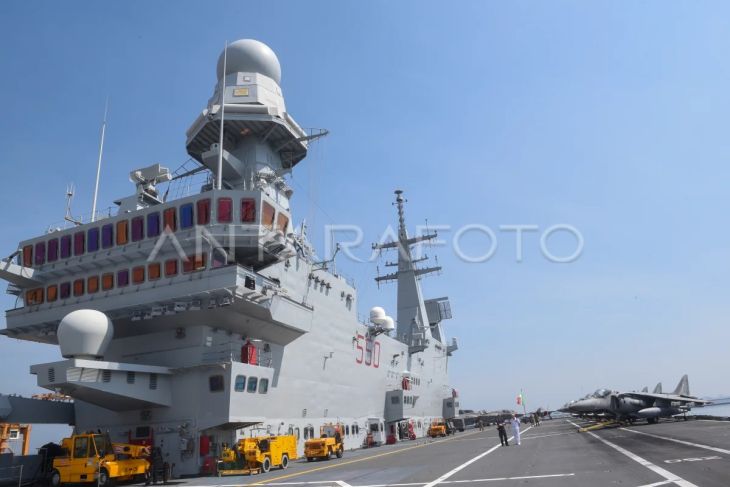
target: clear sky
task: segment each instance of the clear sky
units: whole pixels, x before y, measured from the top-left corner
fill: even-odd
[[[730,341],[730,231],[727,226],[730,143],[727,134],[730,99],[730,6],[722,2],[403,2],[132,2],[66,2],[8,1],[0,3],[0,165],[4,169],[0,241],[5,256],[16,250],[19,240],[41,234],[52,223],[62,220],[66,183],[76,183],[75,211],[90,211],[100,121],[106,95],[111,101],[99,206],[131,193],[128,171],[158,162],[173,169],[186,159],[184,132],[205,105],[215,84],[215,63],[225,41],[254,37],[270,45],[280,57],[288,111],[305,127],[323,127],[332,131],[294,171],[295,219],[307,218],[313,240],[322,250],[325,224],[359,225],[365,234],[364,256],[387,224],[396,225],[392,189],[406,190],[408,225],[450,225],[447,242],[465,225],[488,225],[498,238],[496,254],[484,263],[469,263],[457,257],[451,246],[426,251],[444,266],[443,275],[423,280],[425,297],[450,296],[454,319],[445,323],[446,334],[460,338],[460,349],[450,362],[450,374],[466,408],[508,408],[522,387],[529,405],[553,407],[600,387],[635,389],[661,381],[672,389],[682,374],[689,373],[693,393],[729,393],[727,345]],[[56,348],[1,338],[0,392],[37,393],[29,365],[61,358]],[[357,281],[361,313],[378,304],[395,311],[395,287],[375,287],[378,262],[359,264],[340,258],[337,268]],[[577,227],[584,239],[583,253],[572,263],[550,263],[540,253],[540,233],[555,223]],[[535,224],[541,230],[525,234],[522,262],[515,260],[515,233],[499,231],[500,225]],[[460,243],[469,255],[484,254],[490,245],[486,236],[470,231]],[[576,243],[563,232],[547,242],[556,254],[569,254]],[[11,296],[0,297],[5,309],[13,306]]]

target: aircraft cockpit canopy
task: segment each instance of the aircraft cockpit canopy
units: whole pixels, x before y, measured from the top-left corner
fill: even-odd
[[[611,392],[607,389],[599,389],[594,393],[594,397],[598,398],[602,398],[607,397],[610,393]]]

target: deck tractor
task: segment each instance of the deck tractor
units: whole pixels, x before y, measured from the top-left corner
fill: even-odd
[[[305,446],[304,454],[309,462],[319,459],[329,459],[334,455],[338,458],[342,458],[344,451],[343,434],[344,428],[342,424],[327,424],[320,427],[320,438],[313,438],[306,441]]]
[[[231,475],[250,475],[254,473],[267,472],[274,466],[285,470],[288,466],[290,461],[297,459],[296,437],[292,435],[272,436],[263,436],[240,439],[233,447],[224,446],[220,457],[217,462],[217,470],[218,476]]]

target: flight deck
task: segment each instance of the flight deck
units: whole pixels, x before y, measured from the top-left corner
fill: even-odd
[[[730,485],[730,422],[709,420],[663,421],[655,425],[638,424],[628,428],[614,428],[591,432],[577,432],[589,423],[572,419],[545,420],[540,427],[523,426],[521,445],[500,446],[495,426],[486,427],[484,431],[471,430],[443,439],[423,439],[370,449],[347,451],[343,459],[309,463],[305,461],[292,462],[287,470],[274,470],[264,475],[217,478],[205,477],[174,481],[181,487],[192,487],[262,485],[295,487],[301,486],[378,487],[430,487],[466,484],[504,486],[532,485],[550,487],[653,486],[668,485],[708,487]]]

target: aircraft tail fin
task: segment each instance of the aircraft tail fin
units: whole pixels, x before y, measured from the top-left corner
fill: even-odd
[[[648,393],[648,386],[645,386],[640,392],[644,393]]]
[[[688,376],[685,374],[681,379],[674,392],[675,395],[689,396],[690,395],[689,391],[689,387]]]
[[[654,394],[661,394],[662,392],[662,386],[661,382],[657,384],[653,391]]]

